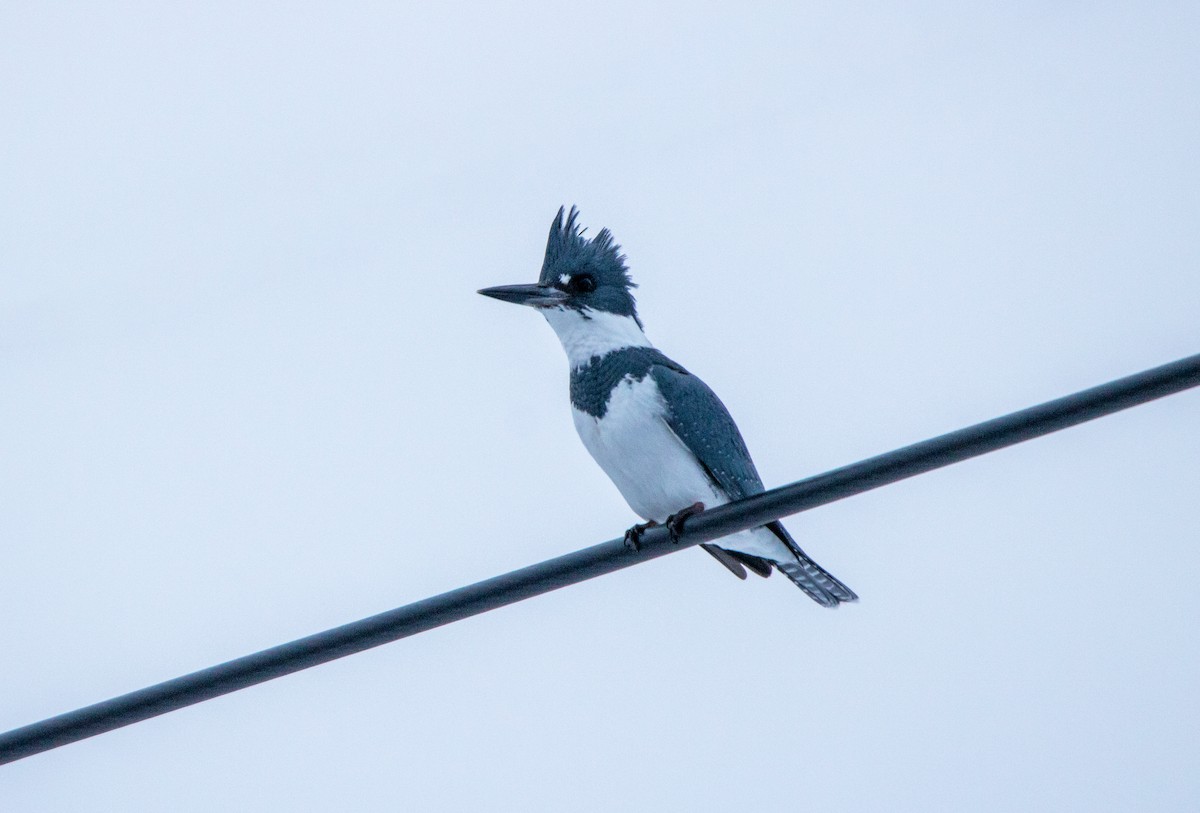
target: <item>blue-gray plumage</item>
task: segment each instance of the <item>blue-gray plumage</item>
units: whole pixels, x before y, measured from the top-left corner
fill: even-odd
[[[479,291],[487,296],[539,308],[559,336],[571,364],[570,393],[575,426],[587,448],[638,514],[653,524],[666,521],[672,527],[697,504],[709,507],[760,493],[765,489],[736,424],[721,401],[706,384],[650,345],[637,314],[625,259],[607,228],[588,241],[578,225],[574,207],[565,219],[562,208],[552,225],[539,282],[534,285],[503,286]],[[746,579],[746,569],[764,577],[777,568],[821,605],[832,607],[858,598],[852,591],[810,559],[778,521],[701,546],[736,575]],[[636,544],[637,525],[627,537]]]
[[[573,207],[565,223],[561,207],[549,236],[538,285],[559,286],[564,278],[585,277],[594,280],[594,287],[588,292],[577,291],[576,296],[564,302],[564,306],[582,312],[585,308],[630,317],[641,327],[631,289],[637,287],[632,281],[625,265],[625,260],[609,229],[602,229],[592,240],[585,240],[576,222],[578,211]]]
[[[612,392],[623,379],[628,378],[639,381],[657,367],[675,370],[686,375],[686,371],[656,349],[648,347],[626,347],[605,354],[593,356],[587,363],[572,370],[570,376],[570,398],[574,407],[598,419],[602,419],[606,413]]]

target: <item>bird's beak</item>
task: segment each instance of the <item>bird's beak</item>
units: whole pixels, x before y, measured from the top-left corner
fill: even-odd
[[[548,285],[532,284],[512,285],[491,287],[479,290],[479,294],[507,302],[543,308],[553,307],[562,304],[567,299],[567,295],[558,289]]]

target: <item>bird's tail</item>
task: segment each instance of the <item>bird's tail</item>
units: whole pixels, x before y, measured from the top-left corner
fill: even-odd
[[[794,560],[772,561],[773,565],[817,603],[823,606],[832,608],[843,602],[857,601],[858,596],[845,585],[806,555],[799,547],[778,521],[765,526],[770,530],[786,545],[794,556]]]
[[[854,592],[801,552],[794,561],[772,562],[774,566],[818,604],[832,608],[843,602],[857,601],[858,597]]]

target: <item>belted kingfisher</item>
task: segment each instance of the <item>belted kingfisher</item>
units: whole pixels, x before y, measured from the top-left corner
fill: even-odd
[[[687,517],[705,509],[765,491],[739,430],[723,404],[706,384],[652,346],[637,313],[626,259],[607,228],[589,240],[577,222],[578,213],[574,206],[565,218],[561,207],[552,225],[538,283],[492,287],[478,293],[504,301],[531,306],[541,311],[560,339],[570,365],[570,396],[575,426],[586,448],[644,522],[626,532],[625,543],[636,550],[640,534],[653,525],[664,523],[675,538]],[[858,599],[855,593],[805,555],[779,521],[700,546],[741,579],[746,579],[748,570],[764,578],[777,568],[816,602],[827,608]]]

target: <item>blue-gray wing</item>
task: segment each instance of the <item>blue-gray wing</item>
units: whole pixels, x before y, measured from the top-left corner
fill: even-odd
[[[649,372],[666,401],[668,426],[697,458],[712,480],[733,500],[760,493],[765,490],[738,429],[721,401],[702,381],[671,362],[653,364]],[[742,565],[765,577],[769,575],[772,566],[778,569],[813,599],[824,606],[833,607],[841,602],[857,600],[856,594],[813,561],[803,552],[778,520],[764,526],[794,554],[794,560],[774,561],[708,543],[701,546],[740,578],[747,578]]]
[[[696,457],[715,484],[733,500],[760,493],[764,490],[763,484],[737,427],[725,406],[704,382],[679,366],[654,364],[648,372],[663,395],[668,409],[666,420],[670,428]]]

